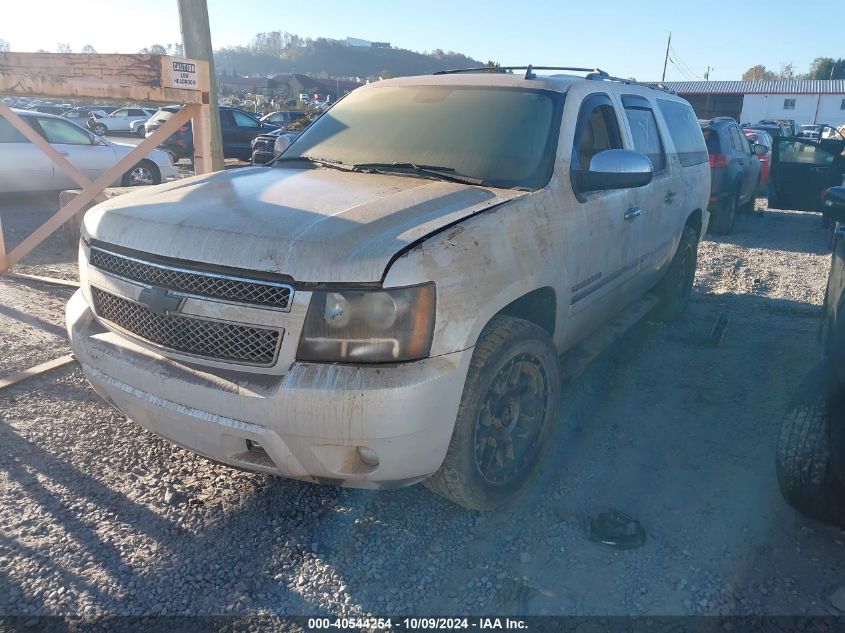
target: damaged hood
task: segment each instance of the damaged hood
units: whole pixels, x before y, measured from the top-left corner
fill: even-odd
[[[100,203],[85,215],[84,232],[95,240],[165,257],[242,269],[287,275],[299,282],[380,282],[392,257],[411,243],[443,227],[525,193],[413,177],[346,172],[332,169],[256,167],[225,171],[138,190]]]

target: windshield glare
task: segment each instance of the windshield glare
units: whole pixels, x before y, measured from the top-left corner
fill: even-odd
[[[545,186],[551,176],[563,95],[550,91],[481,87],[425,86],[388,86],[355,91],[339,102],[303,133],[285,153],[285,157],[307,156],[352,165],[367,163],[406,163],[452,169],[454,174],[478,179],[491,186],[536,189]]]

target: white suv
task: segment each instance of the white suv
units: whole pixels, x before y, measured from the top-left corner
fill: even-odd
[[[686,305],[695,272],[697,244],[707,225],[710,176],[707,150],[694,112],[681,97],[597,72],[538,77],[530,68],[519,73],[460,72],[382,81],[354,90],[302,133],[272,165],[204,175],[101,203],[85,216],[80,252],[81,288],[68,303],[67,320],[74,351],[95,390],[135,422],[188,449],[233,466],[322,483],[371,488],[402,486],[425,480],[431,489],[469,508],[490,508],[512,497],[531,480],[557,418],[560,377],[559,356],[652,291],[662,300],[657,309],[663,318],[678,318]]]

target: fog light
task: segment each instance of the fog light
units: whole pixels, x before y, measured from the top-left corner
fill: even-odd
[[[358,446],[357,449],[360,459],[366,464],[372,466],[379,466],[379,459],[377,454],[371,449],[367,447],[362,446]]]

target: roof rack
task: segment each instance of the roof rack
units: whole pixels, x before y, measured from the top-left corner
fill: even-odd
[[[520,70],[525,70],[524,79],[537,79],[536,71],[562,71],[583,72],[587,73],[585,80],[602,80],[615,81],[663,91],[673,95],[677,93],[667,88],[661,83],[656,85],[638,82],[634,79],[629,79],[613,76],[598,68],[568,67],[534,66],[530,64],[526,66],[491,66],[455,69],[438,71],[432,74],[438,75],[482,72],[493,73]]]

